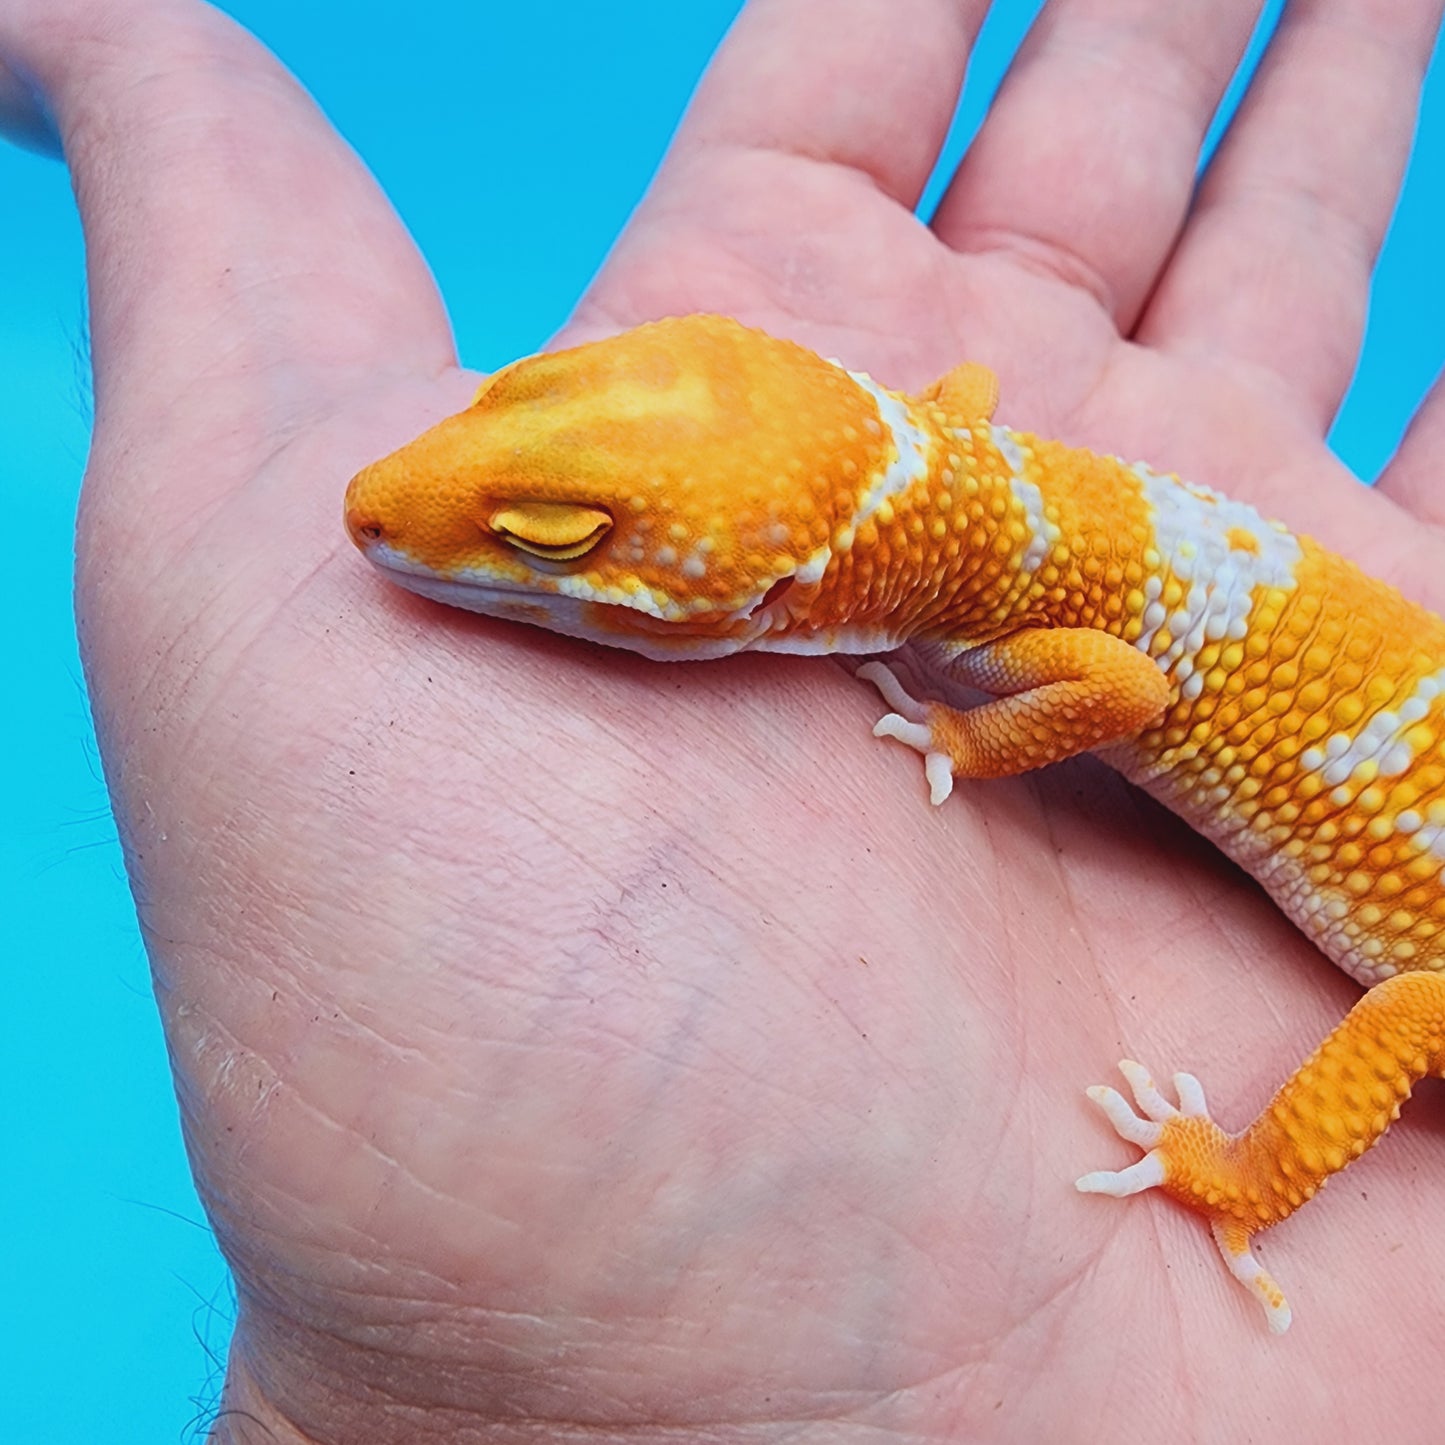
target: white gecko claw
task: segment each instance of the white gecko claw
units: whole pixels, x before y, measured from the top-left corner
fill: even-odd
[[[927,725],[910,721],[899,713],[894,712],[883,715],[873,727],[874,737],[891,737],[927,756],[930,747],[931,735]]]
[[[1160,1123],[1176,1116],[1207,1117],[1207,1108],[1202,1086],[1197,1078],[1189,1073],[1179,1072],[1172,1077],[1179,1103],[1178,1108],[1160,1093],[1149,1072],[1144,1066],[1132,1060],[1121,1060],[1119,1068],[1130,1087],[1138,1106],[1150,1120]]]
[[[910,722],[924,724],[925,707],[906,690],[889,667],[884,663],[874,660],[861,664],[856,671],[857,677],[874,685],[887,705]]]
[[[1211,1233],[1229,1272],[1254,1295],[1265,1311],[1268,1329],[1275,1334],[1283,1334],[1292,1322],[1292,1311],[1279,1287],[1250,1250],[1247,1237],[1231,1230],[1227,1224],[1216,1220],[1211,1226]]]
[[[1164,1159],[1156,1150],[1166,1121],[1180,1115],[1200,1115],[1205,1113],[1203,1089],[1194,1075],[1176,1074],[1175,1085],[1182,1107],[1177,1107],[1161,1094],[1148,1070],[1133,1060],[1121,1060],[1119,1067],[1136,1101],[1132,1107],[1118,1091],[1108,1086],[1092,1086],[1086,1094],[1099,1107],[1120,1137],[1148,1151],[1142,1159],[1122,1171],[1094,1171],[1076,1180],[1076,1188],[1081,1191],[1121,1197],[1161,1185],[1165,1177]]]
[[[925,705],[910,695],[889,668],[883,663],[871,661],[859,666],[856,675],[875,686],[887,704],[894,710],[880,719],[873,728],[873,736],[893,738],[923,755],[931,803],[937,807],[950,796],[953,786],[953,764],[948,755],[934,748]]]

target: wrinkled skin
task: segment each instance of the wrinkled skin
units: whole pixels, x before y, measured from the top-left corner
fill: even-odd
[[[1092,762],[959,791],[930,812],[916,759],[868,738],[879,704],[836,663],[759,658],[671,670],[421,603],[374,578],[341,534],[340,489],[356,469],[467,402],[478,378],[456,368],[442,305],[383,197],[277,65],[217,14],[182,0],[0,0],[0,52],[45,87],[75,173],[90,247],[99,418],[81,520],[79,604],[90,684],[201,1192],[235,1273],[240,1307],[219,1440],[1248,1440],[1285,1421],[1354,1441],[1425,1438],[1439,1415],[1420,1342],[1445,1293],[1445,1115],[1427,1090],[1388,1141],[1261,1247],[1296,1308],[1295,1330],[1274,1342],[1196,1220],[1154,1196],[1121,1203],[1074,1195],[1072,1177],[1131,1158],[1081,1099],[1121,1053],[1200,1072],[1222,1117],[1242,1123],[1354,995],[1239,874]],[[911,219],[983,7],[971,0],[757,0],[720,53],[654,189],[563,340],[595,337],[667,311],[727,311],[910,387],[973,355],[1001,372],[1001,419],[1180,470],[1285,517],[1437,609],[1445,607],[1445,402],[1437,387],[1376,493],[1347,477],[1321,439],[1354,364],[1372,260],[1396,190],[1439,4],[1296,4],[1215,167],[1192,196],[1194,153],[1251,23],[1249,5],[1141,7],[1068,0],[1051,4],[930,231]]]

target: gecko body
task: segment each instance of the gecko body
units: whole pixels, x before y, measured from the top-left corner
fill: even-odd
[[[354,542],[397,583],[445,602],[665,659],[705,659],[743,650],[882,654],[909,647],[938,698],[915,700],[881,662],[860,668],[893,710],[874,729],[921,752],[935,803],[961,778],[1011,775],[1090,749],[1152,793],[1253,874],[1311,940],[1370,991],[1242,1135],[1227,1135],[1209,1119],[1197,1080],[1177,1075],[1178,1108],[1126,1060],[1134,1108],[1112,1089],[1090,1090],[1119,1133],[1148,1152],[1129,1169],[1084,1176],[1080,1189],[1121,1195],[1158,1186],[1207,1217],[1228,1266],[1261,1300],[1274,1330],[1289,1325],[1289,1307],[1248,1248],[1251,1234],[1283,1218],[1384,1133],[1416,1079],[1445,1066],[1445,623],[1337,555],[1203,486],[995,424],[993,374],[968,363],[912,397],[724,317],[691,316],[650,324],[603,342],[521,361],[493,376],[469,408],[356,476],[347,491],[346,522]],[[966,711],[946,701],[956,683],[994,695]]]

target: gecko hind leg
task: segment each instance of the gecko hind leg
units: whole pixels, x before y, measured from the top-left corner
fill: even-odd
[[[1191,1119],[1204,1121],[1212,1131],[1219,1132],[1209,1115],[1202,1086],[1194,1075],[1180,1072],[1173,1077],[1179,1104],[1177,1108],[1159,1091],[1147,1069],[1132,1060],[1122,1060],[1119,1067],[1136,1099],[1133,1108],[1115,1088],[1093,1085],[1086,1093],[1122,1138],[1150,1151],[1123,1171],[1094,1171],[1076,1180],[1077,1190],[1119,1198],[1168,1185],[1168,1149],[1159,1147],[1165,1138],[1166,1126],[1173,1120]],[[1268,1326],[1272,1333],[1284,1333],[1293,1316],[1280,1288],[1249,1249],[1250,1230],[1234,1220],[1214,1216],[1210,1230],[1227,1268],[1258,1300],[1264,1309]]]
[[[1429,968],[1394,974],[1371,988],[1240,1134],[1225,1133],[1206,1113],[1203,1092],[1190,1075],[1175,1075],[1181,1108],[1167,1102],[1142,1067],[1127,1062],[1120,1067],[1134,1094],[1137,1112],[1112,1088],[1097,1087],[1087,1091],[1120,1135],[1148,1152],[1127,1170],[1088,1173],[1076,1182],[1080,1191],[1123,1196],[1154,1187],[1207,1218],[1228,1268],[1263,1304],[1271,1330],[1282,1333],[1291,1316],[1280,1290],[1249,1250],[1251,1235],[1286,1218],[1320,1190],[1330,1177],[1379,1142],[1421,1076],[1445,1074],[1445,972]]]

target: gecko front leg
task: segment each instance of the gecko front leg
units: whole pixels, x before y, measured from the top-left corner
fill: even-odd
[[[1158,720],[1170,700],[1170,682],[1151,658],[1114,635],[1090,628],[1031,628],[980,646],[955,650],[945,664],[957,681],[995,694],[992,700],[967,710],[913,698],[884,663],[868,662],[857,673],[874,685],[893,710],[874,726],[875,736],[895,738],[923,754],[932,803],[940,804],[950,795],[953,777],[1000,777],[1022,773],[1126,737]]]

